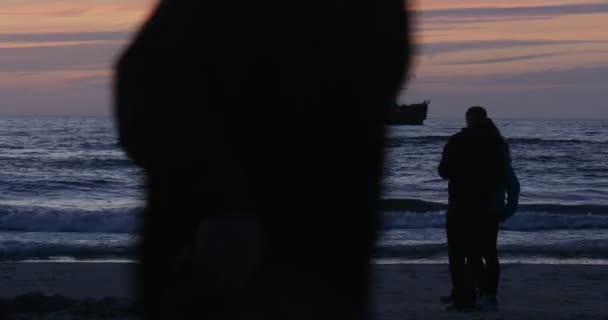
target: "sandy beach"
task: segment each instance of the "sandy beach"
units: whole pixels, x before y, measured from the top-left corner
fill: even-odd
[[[133,292],[131,284],[134,263],[78,263],[70,262],[66,263],[36,262],[34,263],[0,263],[0,320],[27,320],[34,319],[61,320],[84,319],[135,319]]]
[[[374,269],[374,307],[377,320],[423,319],[589,319],[608,320],[608,266],[588,265],[544,265],[504,264],[499,299],[501,309],[497,312],[456,313],[446,311],[437,298],[450,290],[446,265],[404,264],[376,265]],[[1,263],[0,268],[0,296],[5,313],[13,314],[7,319],[135,319],[131,307],[133,295],[130,285],[134,264],[128,263]],[[50,298],[46,297],[28,300],[32,310],[27,310],[28,305],[23,303],[23,294],[38,292],[49,296],[60,295],[73,302],[63,302],[66,307],[56,307],[41,311],[40,305],[48,306]],[[14,297],[22,297],[18,302]],[[14,308],[17,303],[20,307]]]
[[[502,267],[502,274],[499,295],[500,308],[498,312],[488,312],[458,313],[445,311],[444,306],[439,303],[439,297],[448,293],[450,289],[447,265],[384,265],[376,267],[375,296],[375,308],[377,312],[377,320],[418,319],[561,319],[608,319],[608,266],[586,265],[544,265],[506,264]]]
[[[117,298],[129,298],[133,296],[131,281],[135,264],[131,263],[62,263],[39,262],[35,263],[0,263],[0,297],[12,297],[31,292],[39,292],[49,295],[60,295],[75,299],[112,297]]]

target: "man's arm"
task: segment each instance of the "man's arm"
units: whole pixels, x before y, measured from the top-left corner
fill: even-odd
[[[443,150],[442,157],[438,168],[438,172],[441,177],[446,180],[452,178],[452,172],[451,167],[452,165],[450,160],[451,160],[450,154],[452,153],[451,151],[453,148],[453,138],[450,138],[446,144]]]

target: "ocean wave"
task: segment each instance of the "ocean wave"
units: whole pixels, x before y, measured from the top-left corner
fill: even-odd
[[[608,229],[608,215],[579,215],[553,214],[530,212],[520,212],[501,225],[501,230],[522,231],[563,230],[604,229]],[[415,213],[388,213],[384,214],[383,229],[387,230],[396,229],[424,229],[445,228],[445,213],[440,211],[439,212]]]
[[[608,141],[604,140],[566,139],[533,138],[513,137],[515,138],[507,138],[507,141],[511,144],[537,144],[541,145],[564,144],[577,144],[581,143],[592,144],[606,144]],[[418,136],[412,137],[394,136],[385,138],[386,147],[397,147],[402,145],[406,145],[410,143],[445,143],[451,137],[448,135],[431,135],[427,136]]]
[[[551,213],[554,214],[603,214],[608,215],[608,205],[580,204],[541,204],[521,204],[518,211],[525,212]],[[406,199],[386,198],[381,200],[381,207],[383,211],[390,212],[406,212],[421,213],[438,211],[447,209],[447,205],[448,204],[417,199]]]
[[[520,213],[522,214],[517,214],[501,225],[501,229],[505,230],[524,231],[549,230],[557,230],[561,229],[570,230],[593,229],[608,229],[608,216],[594,215],[579,216],[573,215],[545,214],[532,214]]]
[[[71,208],[31,206],[0,205],[0,231],[43,232],[137,233],[139,226],[139,221],[141,217],[142,207],[125,207],[90,210]],[[586,206],[571,208],[556,207],[544,205],[523,205],[517,214],[501,225],[501,229],[517,231],[560,230],[608,229],[608,214],[602,214],[588,213],[601,206],[590,207]],[[405,202],[419,205],[413,209],[385,210],[383,217],[383,230],[402,229],[436,229],[445,227],[445,211],[437,208],[445,205],[430,202],[409,200]]]
[[[50,160],[45,163],[55,168],[64,168],[75,169],[79,168],[86,169],[107,169],[125,167],[134,167],[134,165],[129,159],[125,158],[114,158],[116,157],[109,158],[93,157],[95,158],[83,157],[72,157],[72,158],[57,160]]]
[[[24,149],[26,148],[22,145],[4,144],[0,143],[0,150],[10,149],[14,149],[19,150]]]
[[[117,258],[126,259],[135,257],[136,249],[135,244],[115,245],[107,245],[103,246],[97,245],[84,245],[80,243],[58,243],[5,241],[0,243],[0,261],[18,261],[32,259],[50,259],[60,257],[68,257],[76,259],[106,259]]]
[[[447,246],[444,242],[440,244],[424,244],[404,246],[405,245],[378,245],[375,250],[374,255],[379,258],[415,258],[430,257],[439,255],[443,255],[447,254]]]
[[[596,140],[574,139],[558,139],[536,138],[525,138],[518,137],[514,138],[507,138],[507,141],[512,144],[540,144],[544,145],[549,144],[577,144],[581,143],[592,144],[604,144],[608,142],[603,140]]]
[[[600,259],[604,259],[608,258],[608,240],[581,240],[565,244],[557,245],[548,243],[534,244],[528,244],[524,243],[514,244],[499,244],[498,249],[500,257],[511,256],[529,256],[527,257],[538,256],[565,258],[582,257]],[[441,256],[447,256],[447,246],[444,242],[435,244],[393,245],[377,245],[375,253],[376,258],[406,258],[410,259],[417,258],[425,258]]]
[[[66,157],[67,158],[56,157],[52,157],[42,154],[30,155],[21,155],[4,157],[4,161],[11,161],[12,165],[18,164],[27,167],[37,167],[42,168],[47,171],[49,170],[64,169],[72,169],[87,170],[104,169],[113,170],[123,168],[135,168],[134,164],[128,159],[119,155],[99,156],[99,157],[88,154],[84,154]]]
[[[105,209],[95,211],[72,209],[40,207],[8,206],[4,205],[0,207],[0,231],[43,232],[51,231],[60,232],[95,232],[118,233],[133,233],[137,232],[139,225],[138,221],[142,208],[136,207]]]
[[[386,147],[397,147],[403,144],[414,143],[434,143],[441,142],[445,143],[451,136],[435,135],[430,136],[403,137],[401,136],[386,137],[385,140]]]
[[[441,210],[445,210],[447,208],[447,204],[436,202],[428,201],[417,199],[406,199],[386,198],[381,200],[381,207],[383,211],[415,212],[416,213],[432,212]]]
[[[138,171],[130,176],[118,175],[82,175],[72,174],[71,176],[67,173],[55,176],[51,179],[35,178],[28,180],[10,177],[4,180],[0,187],[0,193],[7,199],[16,198],[27,198],[44,196],[51,197],[55,196],[59,194],[66,195],[76,195],[79,197],[97,197],[101,196],[110,198],[123,195],[136,195],[141,193],[144,187],[143,183],[139,182],[140,177]]]

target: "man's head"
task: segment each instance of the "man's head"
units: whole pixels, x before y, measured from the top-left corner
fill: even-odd
[[[467,127],[469,127],[475,124],[485,121],[487,118],[487,112],[483,107],[479,106],[472,106],[467,110],[466,115],[466,119]]]

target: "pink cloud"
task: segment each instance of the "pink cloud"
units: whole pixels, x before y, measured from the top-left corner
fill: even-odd
[[[26,5],[24,6],[12,6],[6,7],[2,10],[0,10],[0,16],[5,15],[10,15],[29,16],[33,15],[40,16],[74,16],[83,14],[87,12],[90,8],[90,6],[81,6],[79,7],[63,5],[59,6],[55,5],[51,6],[45,5]]]

